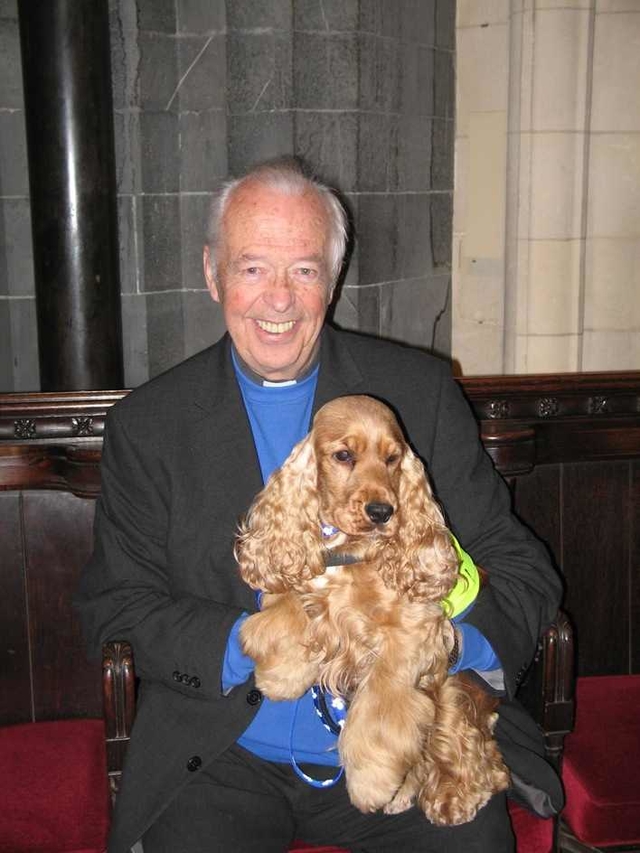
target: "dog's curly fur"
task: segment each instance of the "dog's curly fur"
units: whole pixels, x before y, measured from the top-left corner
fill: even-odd
[[[447,825],[469,822],[494,793],[508,787],[508,775],[492,735],[496,719],[494,699],[461,675],[448,676],[448,659],[453,643],[453,629],[440,604],[455,584],[459,561],[421,463],[409,447],[391,410],[365,395],[334,399],[318,412],[309,433],[257,497],[241,527],[235,550],[243,580],[264,593],[262,611],[247,618],[241,630],[242,649],[256,661],[256,685],[272,700],[296,699],[315,683],[349,701],[348,717],[338,743],[350,799],[359,810],[398,813],[417,803],[433,823]],[[357,556],[361,562],[326,569],[327,550]],[[341,531],[327,540],[321,538],[320,521]]]

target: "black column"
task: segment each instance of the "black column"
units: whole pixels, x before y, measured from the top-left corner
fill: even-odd
[[[43,391],[119,388],[123,385],[117,237],[117,225],[108,14],[107,0],[18,0],[29,168],[41,383]]]

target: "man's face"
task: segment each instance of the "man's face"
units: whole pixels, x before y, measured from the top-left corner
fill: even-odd
[[[218,255],[218,269],[215,277],[207,246],[204,252],[205,273],[212,298],[221,304],[227,327],[239,354],[252,370],[267,379],[277,381],[295,378],[309,365],[316,353],[320,331],[332,293],[327,260],[328,238],[328,219],[323,205],[313,193],[295,196],[286,195],[256,183],[242,186],[231,199],[223,220],[223,232]]]

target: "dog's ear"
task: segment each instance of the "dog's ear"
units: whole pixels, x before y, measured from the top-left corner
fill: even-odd
[[[296,587],[300,583],[322,573],[325,569],[320,539],[316,457],[311,439],[307,437],[294,448],[282,467],[271,476],[263,490],[258,494],[241,525],[235,548],[235,554],[243,578],[252,588],[270,592],[283,592]]]
[[[383,550],[383,578],[386,585],[405,594],[410,598],[439,602],[449,593],[455,582],[458,570],[458,559],[441,510],[434,498],[423,465],[416,455],[407,447],[401,463],[401,476],[399,492],[399,521],[396,535]]]

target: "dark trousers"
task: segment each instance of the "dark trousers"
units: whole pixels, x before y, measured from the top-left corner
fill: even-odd
[[[356,853],[514,853],[515,844],[508,817],[504,795],[495,796],[478,814],[473,822],[457,827],[434,827],[417,808],[395,816],[361,814],[351,805],[343,781],[331,788],[317,789],[300,780],[288,765],[265,762],[239,747],[233,747],[207,767],[200,769],[169,805],[143,839],[144,853],[284,853],[294,839],[317,845],[341,845]],[[327,768],[304,768],[311,775],[321,779],[331,775]]]

